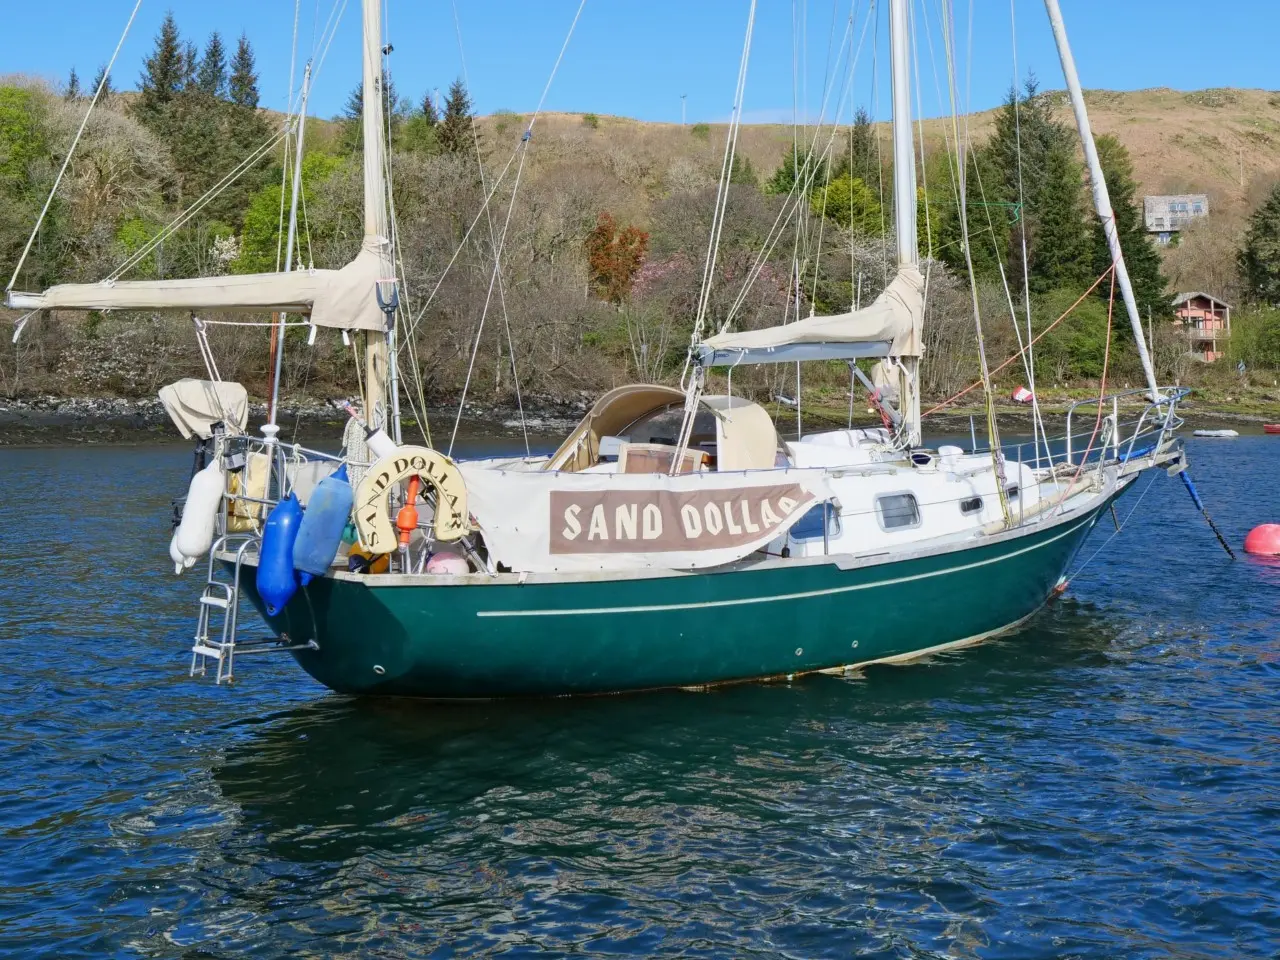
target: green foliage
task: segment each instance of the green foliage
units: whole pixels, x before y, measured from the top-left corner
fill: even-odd
[[[102,64],[99,68],[95,76],[89,89],[91,95],[101,87],[102,91],[99,97],[99,104],[104,105],[114,92],[110,79],[107,75],[106,70],[106,65]]]
[[[292,195],[292,174],[290,170],[283,185],[278,181],[263,186],[253,197],[244,216],[239,257],[230,265],[233,273],[253,273],[277,270],[277,257],[284,248],[281,242],[280,223],[281,200]],[[303,158],[300,200],[312,205],[317,187],[341,170],[347,160],[322,153],[309,153]],[[306,243],[321,240],[328,226],[316,223],[300,234],[295,257],[304,265],[312,263],[314,259]]]
[[[1097,378],[1102,373],[1106,351],[1107,325],[1107,304],[1089,297],[1035,346],[1037,368],[1054,379]],[[1080,295],[1075,288],[1050,290],[1036,300],[1033,306],[1034,328],[1038,334],[1061,316]]]
[[[710,131],[710,126],[706,123],[696,123],[690,129],[690,134],[695,138],[705,141],[709,139]]]
[[[147,58],[140,80],[139,96],[134,105],[135,115],[146,125],[162,135],[167,130],[167,109],[185,85],[187,64],[174,14],[170,10],[166,15],[156,39],[151,56]]]
[[[77,99],[81,96],[81,91],[79,78],[77,72],[73,66],[70,72],[64,93],[64,98],[69,101],[73,101]]]
[[[583,125],[593,130],[598,129],[600,121],[598,116],[593,113],[588,113],[583,115],[582,119]]]
[[[199,91],[212,98],[221,98],[226,95],[228,82],[226,56],[225,50],[219,33],[215,31],[210,36],[196,72],[196,84]]]
[[[231,71],[228,83],[228,95],[231,103],[239,107],[250,110],[256,110],[259,104],[258,78],[254,55],[247,36],[243,33],[237,42],[237,49],[231,64]]]
[[[809,202],[814,215],[825,216],[842,227],[864,235],[875,235],[881,232],[882,222],[882,212],[877,198],[862,180],[845,173],[833,179],[824,187],[816,187]]]
[[[1259,303],[1280,306],[1280,185],[1277,185],[1266,199],[1251,215],[1238,261],[1241,275],[1248,296]]]
[[[797,182],[797,153],[799,153],[798,165],[802,191],[812,191],[815,184],[820,184],[826,182],[826,165],[821,159],[808,156],[805,152],[790,147],[785,150],[780,166],[764,184],[764,193],[772,195],[789,195]]]
[[[1089,284],[1092,263],[1089,236],[1084,217],[1082,172],[1069,148],[1063,145],[1052,148],[1045,158],[1044,174],[1036,217],[1034,241],[1030,257],[1031,290],[1037,294],[1059,289],[1078,289]]]
[[[882,185],[882,164],[874,128],[870,115],[865,107],[859,107],[850,130],[849,141],[835,168],[836,176],[850,174],[854,177],[860,179],[878,196]]]
[[[1096,138],[1099,157],[1112,202],[1118,235],[1141,315],[1165,318],[1171,315],[1167,281],[1162,273],[1160,255],[1146,230],[1144,214],[1138,203],[1137,188],[1132,162],[1127,150],[1112,134]],[[1111,266],[1111,257],[1102,223],[1096,216],[1092,222],[1092,272],[1096,278]],[[1104,290],[1100,295],[1107,296]]]
[[[473,104],[463,81],[459,78],[451,84],[445,103],[445,109],[439,125],[438,136],[441,149],[446,153],[459,154],[473,154],[477,148],[477,133],[474,129]]]
[[[730,172],[730,183],[755,189],[759,189],[760,184],[759,177],[753,165],[748,157],[735,153]]]

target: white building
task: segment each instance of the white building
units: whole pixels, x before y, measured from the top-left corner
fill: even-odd
[[[1209,216],[1209,199],[1206,194],[1190,195],[1150,196],[1144,197],[1144,213],[1146,230],[1157,235],[1158,243],[1168,244],[1175,233],[1179,232],[1196,219]]]

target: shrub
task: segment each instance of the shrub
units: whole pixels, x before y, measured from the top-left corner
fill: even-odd
[[[583,115],[582,119],[583,125],[593,130],[599,129],[599,117],[593,113],[588,113]]]

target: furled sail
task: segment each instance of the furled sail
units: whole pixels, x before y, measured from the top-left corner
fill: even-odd
[[[832,316],[813,316],[788,324],[750,331],[723,333],[707,339],[699,347],[698,361],[703,367],[789,362],[802,360],[849,359],[864,357],[919,357],[922,351],[921,332],[924,308],[924,280],[915,264],[904,264],[893,281],[873,303],[859,310]]]
[[[383,277],[383,256],[380,251],[383,240],[367,239],[354,261],[339,269],[315,269],[284,273],[272,273],[149,281],[103,281],[98,283],[57,285],[40,294],[10,292],[6,304],[17,310],[151,310],[253,312],[279,311],[309,315],[314,325],[351,330],[385,331],[386,317],[377,302],[375,286]]]

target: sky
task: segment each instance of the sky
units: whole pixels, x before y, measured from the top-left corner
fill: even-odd
[[[586,0],[543,109],[681,122],[722,121],[730,116],[751,0]],[[1187,90],[1224,86],[1280,89],[1273,44],[1280,17],[1272,0],[1060,0],[1085,87],[1127,90],[1164,86]],[[478,112],[531,112],[538,104],[581,0],[385,0],[392,73],[400,93],[415,100],[465,74]],[[793,116],[846,120],[857,102],[879,119],[888,117],[887,0],[846,0],[758,0],[743,114],[747,122],[791,122]],[[133,88],[166,9],[173,8],[182,36],[201,45],[214,29],[229,39],[247,33],[258,57],[263,106],[283,110],[298,80],[290,78],[295,9],[298,13],[298,60],[320,59],[320,41],[329,18],[346,5],[314,84],[309,114],[335,116],[360,76],[360,0],[174,0],[143,2],[112,74],[116,88]],[[74,66],[85,84],[110,57],[133,8],[134,0],[3,0],[7,42],[0,53],[0,75],[21,72],[62,82]],[[998,104],[1013,79],[1015,49],[1010,0],[954,0],[961,108],[983,109]],[[1017,16],[1016,53],[1020,73],[1035,72],[1044,88],[1062,87],[1061,72],[1041,0],[1012,0]],[[946,112],[939,0],[914,0],[920,78],[919,108],[930,117]]]

